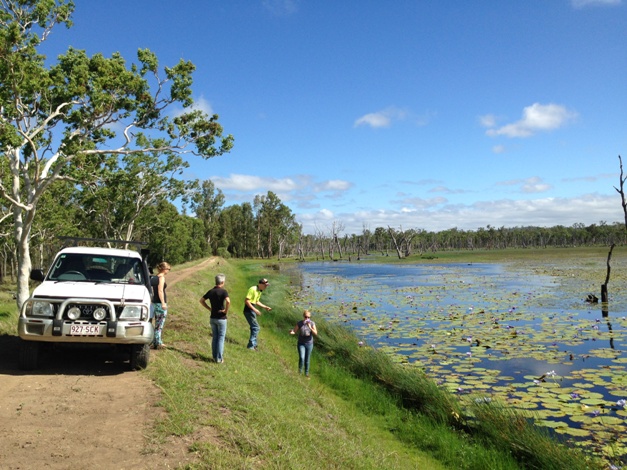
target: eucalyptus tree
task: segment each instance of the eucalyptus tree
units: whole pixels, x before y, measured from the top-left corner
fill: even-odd
[[[302,226],[295,221],[295,216],[287,206],[282,205],[279,215],[280,219],[279,225],[277,230],[278,258],[279,260],[288,255],[289,247],[293,250],[299,251],[300,236],[302,232]]]
[[[161,200],[174,201],[180,198],[184,204],[198,185],[196,180],[189,181],[181,180],[179,176],[190,165],[179,153],[168,151],[162,152],[146,152],[121,155],[109,155],[99,171],[92,180],[81,185],[77,196],[78,204],[83,210],[83,225],[94,227],[97,231],[94,236],[110,239],[127,240],[134,240],[136,223],[140,215],[150,206]],[[144,224],[151,224],[151,219],[144,219]]]
[[[367,224],[363,222],[362,227],[362,234],[360,240],[360,247],[366,256],[369,254],[370,245],[370,241],[372,236],[372,233]]]
[[[85,52],[71,47],[50,66],[38,49],[57,25],[71,26],[74,3],[66,0],[3,0],[0,7],[0,157],[5,160],[11,176],[8,183],[0,177],[0,195],[12,211],[18,262],[17,285],[17,303],[19,308],[29,295],[28,277],[31,267],[30,243],[37,206],[42,196],[52,183],[61,179],[71,180],[98,172],[102,163],[111,155],[156,154],[167,152],[196,154],[204,158],[214,157],[230,150],[233,142],[232,135],[224,136],[216,115],[210,116],[192,106],[192,74],[195,68],[191,62],[182,60],[172,67],[166,67],[161,71],[156,55],[146,49],[137,50],[137,63],[129,66],[118,52],[108,58],[99,53],[89,58]],[[174,105],[181,106],[184,112],[175,116],[167,115]]]
[[[219,189],[215,187],[214,183],[210,180],[205,180],[191,198],[191,208],[202,222],[204,227],[204,235],[207,245],[211,247],[214,254],[216,253],[218,241],[217,236],[219,228],[218,221],[218,217],[225,201],[224,193]]]
[[[65,180],[60,180],[51,184],[41,198],[38,204],[37,216],[34,220],[31,232],[31,253],[38,253],[38,266],[44,268],[52,259],[63,243],[57,236],[80,236],[91,235],[91,227],[81,224],[81,209],[76,203],[76,190],[74,184]]]
[[[249,203],[243,203],[240,205],[234,205],[224,208],[220,213],[218,217],[218,223],[219,227],[217,244],[218,244],[217,254],[224,257],[226,253],[238,257],[250,257],[255,256],[255,249],[256,231],[252,205]]]
[[[257,244],[257,256],[270,258],[274,256],[275,251],[280,251],[280,244],[288,236],[296,230],[295,217],[287,206],[283,204],[278,196],[270,190],[266,195],[257,195],[254,199],[253,206],[255,213]]]
[[[166,261],[172,264],[177,264],[201,257],[206,250],[206,245],[204,240],[202,222],[195,218],[184,214],[180,214],[177,207],[163,198],[154,205],[147,208],[140,216],[138,226],[139,226],[138,235],[146,242],[150,253],[149,260],[153,266],[162,261]],[[151,223],[146,223],[145,219],[150,219]]]
[[[381,252],[382,256],[383,254],[388,255],[388,250],[389,246],[390,238],[388,233],[384,227],[376,227],[374,233],[373,238],[375,245],[376,250]]]

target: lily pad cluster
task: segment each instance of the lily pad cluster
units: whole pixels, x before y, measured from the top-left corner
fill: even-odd
[[[299,307],[311,309],[328,320],[347,325],[369,345],[390,354],[399,363],[422,369],[440,385],[463,398],[498,399],[519,410],[539,425],[547,427],[595,453],[616,458],[627,455],[627,372],[627,293],[617,287],[611,294],[609,304],[593,304],[586,302],[587,293],[597,292],[605,274],[596,263],[553,262],[549,264],[453,264],[385,265],[370,263],[310,263],[301,265],[302,285],[297,295]],[[627,259],[614,261],[615,284],[624,286],[627,281]]]

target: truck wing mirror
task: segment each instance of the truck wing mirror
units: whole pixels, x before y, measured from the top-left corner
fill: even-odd
[[[36,281],[43,282],[44,278],[44,273],[42,269],[32,269],[30,275],[30,279]]]

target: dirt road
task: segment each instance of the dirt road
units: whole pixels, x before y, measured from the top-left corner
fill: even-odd
[[[55,351],[43,358],[42,368],[34,372],[26,373],[17,369],[18,338],[3,336],[0,340],[0,469],[74,469],[168,469],[194,461],[194,455],[189,453],[184,438],[172,438],[163,443],[150,442],[150,429],[162,411],[156,404],[159,399],[159,389],[139,372],[130,372],[124,357],[117,357],[108,349],[100,352],[85,354],[79,348]],[[195,267],[170,272],[167,279],[169,287],[214,263],[215,258],[210,258]]]

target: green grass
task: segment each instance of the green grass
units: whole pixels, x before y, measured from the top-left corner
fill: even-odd
[[[500,249],[490,250],[485,249],[469,250],[457,250],[430,252],[419,253],[415,251],[407,258],[399,260],[395,251],[390,251],[388,256],[383,255],[379,252],[372,251],[368,256],[362,256],[360,261],[367,261],[391,263],[440,263],[457,262],[461,263],[500,262],[510,262],[533,259],[549,260],[554,259],[579,259],[586,258],[603,263],[606,259],[609,251],[609,246],[589,246],[584,247],[567,247],[531,248],[527,249],[521,248]],[[621,256],[627,249],[623,246],[615,246],[612,256]],[[345,254],[343,259],[349,259]],[[353,262],[356,256],[352,255]]]
[[[170,347],[156,354],[147,372],[163,391],[161,404],[168,413],[157,427],[162,437],[172,434],[195,437],[189,448],[201,458],[197,468],[352,468],[446,468],[436,460],[399,440],[386,428],[387,423],[379,414],[365,414],[353,400],[339,396],[338,392],[318,378],[308,380],[296,373],[297,356],[294,340],[288,333],[295,320],[284,314],[285,306],[280,304],[282,294],[278,282],[267,290],[263,300],[275,309],[262,317],[259,352],[246,350],[249,329],[241,311],[246,291],[261,275],[277,279],[270,271],[259,271],[259,266],[223,264],[220,268],[227,276],[227,285],[233,304],[229,318],[224,365],[210,362],[210,331],[207,312],[197,301],[213,283],[214,269],[169,289],[170,312],[164,331],[164,340]],[[351,379],[344,371],[343,380]]]
[[[8,283],[0,283],[0,335],[17,335],[17,324],[18,314],[15,299],[12,297],[15,292],[15,285]]]

